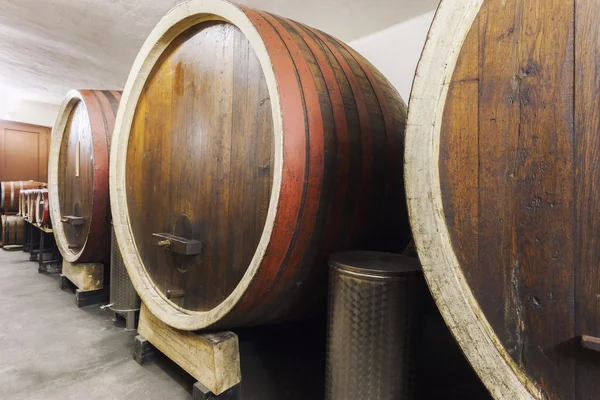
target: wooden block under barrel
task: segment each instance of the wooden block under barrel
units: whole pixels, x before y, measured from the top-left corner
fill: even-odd
[[[99,290],[104,288],[104,265],[101,263],[71,263],[63,259],[62,268],[62,274],[66,277],[81,291],[90,291]]]
[[[138,333],[148,340],[151,344],[177,364],[196,379],[203,385],[216,395],[220,394],[238,384],[241,380],[241,375],[238,338],[233,332],[206,333],[200,334],[177,330],[167,325],[150,313],[144,304],[142,304],[138,328]]]

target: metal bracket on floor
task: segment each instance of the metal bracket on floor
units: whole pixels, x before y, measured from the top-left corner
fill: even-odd
[[[121,311],[113,311],[113,317],[112,319],[114,323],[120,318],[125,319],[125,331],[135,331],[137,327],[137,322],[139,318],[139,310]]]
[[[241,399],[241,395],[240,384],[238,384],[218,395],[216,395],[204,386],[199,382],[196,382],[193,387],[193,392],[192,394],[193,400],[237,400]]]
[[[133,358],[138,364],[143,366],[146,363],[151,361],[155,358],[158,351],[147,339],[140,335],[137,335],[134,339],[133,354]]]

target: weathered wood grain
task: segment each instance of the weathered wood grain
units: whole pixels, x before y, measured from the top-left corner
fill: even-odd
[[[597,77],[600,66],[597,22],[600,10],[595,1],[575,0],[556,2],[512,0],[487,0],[456,3],[442,1],[414,83],[407,143],[414,152],[427,148],[421,161],[407,154],[407,183],[415,240],[432,292],[446,320],[472,364],[494,396],[510,398],[525,391],[537,398],[583,399],[598,396],[600,371],[593,354],[582,350],[580,336],[598,337],[598,264],[600,257],[595,241],[598,216],[594,206],[599,176],[594,169],[598,161],[599,126]],[[452,44],[447,41],[449,25],[462,24]]]
[[[206,24],[190,28],[176,39],[163,55],[147,82],[144,95],[140,99],[128,146],[128,163],[140,167],[128,168],[128,199],[133,232],[145,265],[161,290],[180,288],[186,292],[186,296],[178,300],[178,304],[187,309],[200,311],[211,309],[228,297],[239,282],[252,258],[264,227],[272,183],[272,120],[263,116],[271,114],[269,96],[258,60],[243,34],[231,24],[222,23]],[[165,232],[174,233],[179,220],[188,220],[189,226],[177,234],[190,238],[199,238],[204,243],[202,256],[180,261],[157,246],[151,233]],[[160,112],[143,110],[158,110],[171,109],[170,119]]]
[[[574,88],[573,93],[574,104],[573,155],[574,185],[574,219],[572,225],[574,247],[573,251],[575,311],[575,336],[592,337],[597,341],[600,336],[600,276],[598,268],[600,264],[600,240],[598,234],[600,227],[600,215],[597,208],[600,203],[600,175],[597,170],[600,160],[600,59],[600,3],[586,0],[575,0]],[[597,354],[588,351],[577,353],[575,376],[576,399],[595,398],[600,392],[600,367]],[[582,339],[582,347],[588,347]]]

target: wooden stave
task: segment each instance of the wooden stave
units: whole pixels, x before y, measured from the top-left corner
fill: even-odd
[[[243,298],[242,298],[240,307],[242,311],[240,316],[232,316],[230,323],[243,324],[255,317],[258,321],[261,314],[266,312],[271,313],[277,312],[281,315],[287,315],[295,311],[289,306],[285,309],[285,296],[289,296],[287,292],[291,292],[290,287],[297,281],[310,282],[310,279],[319,279],[318,270],[311,266],[315,263],[314,258],[310,257],[310,247],[306,251],[302,250],[297,252],[298,262],[298,270],[295,275],[289,275],[289,285],[281,285],[277,288],[276,283],[272,283],[272,276],[266,275],[262,278],[258,274],[256,278],[259,281],[271,282],[270,288],[265,291],[268,295],[263,294],[261,306],[253,306],[251,302],[248,308],[244,308]],[[292,29],[297,31],[305,42],[310,41],[309,35],[314,32],[316,40],[320,40],[333,54],[339,64],[345,58],[346,63],[354,62],[361,67],[365,65],[364,60],[356,53],[351,51],[348,46],[326,34],[315,30],[305,25],[301,26],[290,20],[280,17],[271,15],[265,12],[246,9],[246,13],[251,16],[253,12],[257,14],[254,16],[256,23],[260,23],[260,18],[265,20],[274,27],[278,35],[283,38],[290,53],[293,54],[301,49],[296,48],[298,40],[291,37],[286,38]],[[360,215],[355,224],[353,236],[355,241],[364,245],[365,241],[358,238],[361,234],[372,233],[373,235],[374,229],[365,225],[365,220],[376,221],[374,214],[367,218],[364,214],[361,219]],[[363,186],[363,191],[358,207],[363,213],[373,205],[373,203],[380,200],[368,196],[369,191],[369,184]],[[371,113],[373,109],[369,109],[364,98],[361,100],[359,96],[355,95],[355,99],[360,109],[361,103],[364,110],[364,115],[365,120]],[[362,137],[363,143],[374,140],[370,133],[373,133],[374,129],[365,127]],[[307,108],[311,105],[307,95],[307,89],[302,82],[302,92],[304,93],[304,101]],[[314,249],[317,258],[325,259],[328,255],[328,251],[318,250]],[[368,92],[359,88],[357,83],[354,87],[350,85],[355,93],[366,96]],[[375,171],[376,165],[367,157],[363,157],[363,166],[368,165],[367,162],[371,162],[371,168]],[[346,72],[346,78],[350,80],[358,80],[358,74]],[[334,80],[333,82],[328,82],[328,88],[340,83]],[[279,302],[281,306],[268,308],[271,303],[276,303]],[[361,72],[367,75],[371,72],[369,69],[363,68]],[[344,48],[349,54],[340,55],[340,49]],[[292,56],[292,61],[298,69],[298,61]],[[253,294],[246,292],[245,297],[253,298]],[[314,57],[318,51],[313,48],[311,52]],[[323,239],[327,242],[333,239],[332,237]],[[310,284],[306,284],[307,290],[311,290]],[[326,66],[317,62],[322,69]],[[308,308],[310,303],[301,308],[303,309]],[[293,255],[294,250],[288,250],[286,250]],[[333,53],[335,48],[337,48],[337,55]],[[313,60],[306,58],[307,62],[313,62]],[[323,152],[329,151],[325,146]],[[370,192],[381,192],[374,189]],[[281,247],[281,253],[286,254]],[[333,231],[329,235],[336,235]],[[377,168],[380,172],[383,168]],[[363,206],[359,206],[362,200]],[[263,261],[266,265],[269,261]],[[227,319],[223,323],[228,324]],[[372,96],[377,94],[371,92]],[[306,36],[302,35],[303,30]],[[318,102],[315,98],[314,103]],[[310,121],[311,117],[306,118]],[[314,151],[311,147],[311,153]],[[307,179],[311,181],[312,177]],[[370,84],[374,83],[369,80]],[[379,97],[377,100],[382,101]],[[310,127],[306,128],[311,131]],[[403,104],[403,100],[399,101]],[[376,154],[374,150],[372,154]],[[371,176],[366,179],[373,178]],[[300,80],[302,81],[302,74]],[[318,207],[324,203],[322,202]]]
[[[27,194],[27,215],[26,220],[31,223],[35,223],[35,212],[37,195],[41,189],[30,189]]]
[[[271,235],[280,238],[285,235],[276,233],[275,229],[281,229],[283,222],[276,223],[271,210],[270,226],[265,226],[261,243],[249,270],[237,290],[252,277],[253,284],[237,298],[235,292],[218,307],[219,311],[196,312],[193,319],[189,318],[189,312],[181,312],[172,304],[165,304],[162,293],[145,293],[153,286],[149,278],[140,273],[142,266],[136,251],[134,242],[128,227],[127,201],[123,185],[124,177],[124,157],[123,148],[127,147],[128,130],[131,125],[135,107],[129,97],[134,97],[136,103],[145,80],[157,57],[179,33],[196,24],[210,19],[223,20],[232,23],[246,33],[250,32],[256,40],[250,43],[256,52],[258,48],[268,54],[267,47],[262,41],[265,37],[270,35],[270,40],[280,41],[279,48],[295,53],[283,43],[280,35],[286,36],[286,29],[282,25],[293,26],[296,34],[322,46],[345,52],[359,68],[373,68],[369,63],[350,49],[336,40],[322,33],[280,17],[220,1],[213,1],[207,3],[193,2],[185,7],[177,6],[163,18],[147,40],[139,54],[133,67],[123,94],[123,103],[119,111],[115,128],[115,143],[111,151],[111,204],[115,218],[115,229],[121,251],[128,256],[125,263],[132,276],[137,291],[152,311],[168,324],[179,329],[192,330],[218,326],[237,326],[271,322],[293,311],[294,302],[298,297],[296,282],[298,276],[314,281],[319,277],[309,265],[305,250],[291,249],[299,260],[294,268],[289,268],[285,277],[265,272],[266,268],[261,269],[257,263],[273,265],[278,263],[261,260],[262,256],[276,254],[287,254],[289,249],[273,251],[273,241],[265,243],[264,238]],[[372,94],[380,102],[382,93],[389,95],[383,100],[395,104],[394,108],[404,114],[396,117],[393,133],[399,145],[391,148],[389,154],[395,154],[399,158],[402,148],[404,122],[406,107],[396,91],[379,72],[370,70],[366,73],[369,84],[378,87],[383,84],[388,87]],[[300,90],[300,86],[293,87],[296,78],[288,80],[290,71],[297,72],[291,59],[278,61],[287,67],[279,67],[279,73],[284,77],[277,81],[279,85],[290,87],[294,90]],[[274,189],[270,208],[275,203],[278,208],[295,207],[285,203],[286,199],[281,199],[275,188],[281,189],[286,184],[280,175],[273,184]],[[307,102],[306,96],[300,99],[298,94],[297,104],[287,103],[287,110],[298,109],[298,104]],[[325,265],[326,255],[322,251],[317,255],[313,244],[311,264],[314,259],[322,259]],[[274,124],[283,124],[280,108],[274,111]],[[276,136],[276,151],[286,151],[281,144],[282,139]],[[363,121],[370,117],[366,111],[367,107],[364,101],[358,106],[363,108]],[[276,158],[275,169],[282,171],[281,160]],[[261,299],[267,307],[255,307],[257,299]],[[321,111],[313,95],[312,108]],[[306,73],[303,78],[308,82],[315,77]],[[142,67],[145,76],[139,79],[137,73]],[[287,37],[288,45],[294,46],[293,38]],[[340,83],[328,81],[329,87],[336,86]],[[278,26],[280,30],[270,29],[265,25]],[[301,57],[295,60],[301,63],[307,61]],[[354,231],[359,232],[363,229],[359,224]],[[362,133],[363,139],[369,135],[367,130]],[[406,237],[410,235],[406,221]],[[271,282],[262,286],[256,282]],[[276,50],[272,50],[273,57],[277,57]],[[399,175],[402,176],[402,169],[398,167]],[[269,318],[263,317],[266,312],[270,314]],[[257,30],[263,30],[261,38]],[[288,121],[290,113],[284,113]],[[245,25],[245,29],[241,27],[238,21]],[[151,58],[152,62],[145,60],[147,56]],[[268,90],[272,94],[274,85]],[[326,58],[320,53],[321,61]],[[338,107],[338,122],[340,117],[340,111]],[[261,62],[265,70],[264,58]],[[303,85],[303,89],[313,90]],[[272,303],[279,303],[275,308]],[[167,39],[162,38],[166,32]],[[403,204],[403,200],[395,203]],[[323,204],[319,203],[315,207],[319,207]],[[212,13],[212,18],[206,16]],[[173,30],[171,25],[177,25]],[[160,41],[160,46],[154,46]],[[390,117],[387,122],[390,127]],[[399,183],[398,188],[404,187]],[[274,75],[278,72],[270,71]],[[337,104],[341,104],[338,97]],[[283,279],[276,283],[277,279]]]
[[[25,245],[25,227],[24,218],[19,216],[2,215],[2,222],[1,224],[2,232],[0,233],[2,246],[17,245]]]
[[[65,97],[59,111],[58,116],[52,131],[49,156],[48,175],[48,201],[51,206],[49,212],[49,220],[58,221],[53,228],[56,243],[63,258],[70,262],[91,262],[108,261],[110,254],[110,216],[108,192],[108,156],[117,108],[121,93],[117,91],[87,90],[71,90]],[[73,253],[65,236],[61,221],[60,200],[58,185],[61,174],[59,170],[59,159],[62,141],[65,134],[66,123],[73,108],[79,101],[85,105],[90,122],[93,142],[93,194],[92,213],[89,223],[89,231],[84,245],[78,253]]]
[[[31,180],[29,181],[6,181],[0,182],[0,212],[12,212],[19,211],[19,205],[18,203],[19,195],[22,190],[45,187],[45,183]]]

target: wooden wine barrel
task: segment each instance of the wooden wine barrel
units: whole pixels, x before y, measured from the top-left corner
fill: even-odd
[[[51,205],[50,214],[57,246],[65,259],[70,262],[99,262],[108,261],[110,257],[110,216],[108,190],[108,156],[115,117],[120,99],[120,91],[72,90],[66,96],[63,102],[53,129],[49,157],[49,201]]]
[[[19,197],[19,215],[26,218],[28,212],[27,207],[28,191],[29,189],[21,191],[20,190]]]
[[[26,220],[30,222],[31,223],[35,223],[35,205],[37,197],[37,195],[40,189],[30,189],[27,194],[27,215]]]
[[[600,95],[600,2],[592,0],[443,0],[436,16],[417,71],[410,103],[405,172],[411,221],[418,251],[430,288],[443,315],[476,372],[496,398],[592,399],[600,394],[600,329],[599,284],[600,246],[598,240],[600,189]]]
[[[2,246],[17,245],[25,245],[25,227],[24,218],[19,216],[13,215],[1,215],[1,234]]]
[[[4,182],[0,182],[0,212],[15,212],[19,211],[19,194],[21,190],[45,187],[45,183],[33,181],[8,181]]]
[[[355,247],[402,251],[410,237],[403,190],[402,161],[406,106],[394,88],[372,65],[346,45],[324,33],[284,18],[219,0],[188,2],[171,10],[153,30],[136,59],[124,91],[111,150],[111,203],[116,235],[133,284],[150,311],[167,324],[183,330],[263,324],[297,316],[325,294],[328,253]]]
[[[49,212],[49,202],[48,189],[41,189],[37,194],[35,204],[35,222],[37,226],[44,227],[48,225],[50,221]]]

